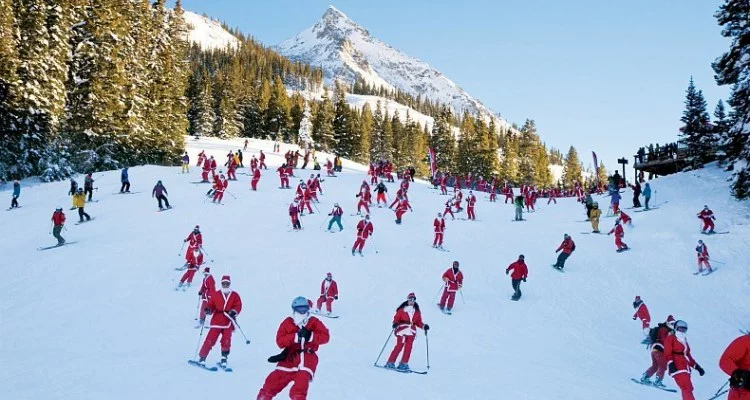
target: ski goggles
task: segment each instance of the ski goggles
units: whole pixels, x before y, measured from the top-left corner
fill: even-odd
[[[298,306],[294,307],[294,311],[298,313],[299,314],[306,314],[309,310],[309,306],[303,305],[305,306]]]

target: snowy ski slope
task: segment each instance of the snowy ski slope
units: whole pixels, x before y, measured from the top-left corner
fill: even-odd
[[[364,176],[363,167],[346,162],[339,178],[326,178],[319,208],[326,215],[335,201],[344,208],[344,232],[331,234],[320,228],[328,218],[319,214],[302,217],[303,232],[289,232],[287,209],[294,190],[280,190],[274,169],[282,160],[271,152],[271,142],[252,141],[245,155],[245,165],[259,148],[268,153],[269,170],[264,172],[257,192],[250,192],[247,174],[230,184],[223,206],[203,202],[208,186],[189,183],[199,180],[197,168],[183,176],[177,167],[132,167],[130,173],[133,195],[119,195],[119,171],[106,172],[96,182],[95,202],[85,208],[96,220],[76,226],[77,214],[69,209],[68,182],[39,184],[25,180],[18,210],[0,212],[1,262],[0,385],[2,399],[201,399],[210,398],[253,399],[272,366],[265,358],[278,352],[273,339],[280,321],[290,313],[290,302],[298,294],[316,298],[321,281],[329,270],[339,283],[340,299],[333,307],[341,319],[322,319],[331,331],[331,342],[319,349],[320,364],[308,398],[319,399],[673,399],[675,395],[630,383],[651,363],[630,303],[637,293],[645,300],[655,321],[663,321],[669,313],[687,321],[694,357],[707,369],[706,377],[693,376],[696,398],[708,398],[727,378],[717,367],[718,356],[741,328],[750,328],[750,293],[748,205],[730,199],[724,174],[715,168],[653,180],[654,203],[668,202],[655,211],[632,214],[635,226],[626,230],[625,242],[634,250],[616,254],[612,237],[579,234],[590,231],[581,206],[568,198],[548,207],[542,199],[536,213],[526,215],[527,222],[512,222],[512,206],[487,202],[478,195],[477,222],[447,221],[446,253],[432,249],[432,220],[446,199],[425,185],[413,184],[410,195],[414,209],[398,227],[390,210],[373,208],[374,235],[365,248],[365,257],[353,256],[355,194]],[[214,277],[229,274],[245,305],[237,320],[253,342],[247,346],[236,332],[229,361],[234,373],[206,372],[185,363],[195,355],[199,330],[194,329],[199,277],[187,292],[173,290],[181,273],[173,269],[183,263],[182,241],[196,224],[200,225]],[[430,329],[430,370],[427,376],[397,374],[372,366],[387,336],[395,307],[413,290]],[[459,260],[465,276],[465,305],[459,296],[452,316],[443,315],[435,306],[441,275],[454,259]],[[512,291],[504,270],[522,252],[531,270],[520,302],[509,301]],[[64,207],[69,222],[63,236],[78,243],[42,252],[36,247],[55,244],[49,232],[50,217],[56,206]],[[694,276],[696,240],[704,239],[713,258],[724,262],[712,276]],[[192,160],[202,148],[222,162],[228,150],[241,148],[241,141],[202,140],[189,142]],[[550,267],[564,232],[571,234],[577,245],[563,275]],[[717,229],[731,234],[700,236],[696,214],[706,203],[717,215]],[[160,214],[149,193],[158,178],[166,185],[174,209]],[[410,365],[415,369],[426,369],[425,338],[420,330]],[[207,361],[218,362],[219,350],[215,346]],[[602,230],[611,228],[613,218],[602,218]],[[0,193],[9,201],[8,186]],[[306,178],[313,171],[296,171]]]

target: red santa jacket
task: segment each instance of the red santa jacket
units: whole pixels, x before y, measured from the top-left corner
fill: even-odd
[[[286,170],[283,166],[282,166],[278,168],[277,171],[279,175],[279,177],[283,178],[287,177]]]
[[[200,232],[196,234],[195,232],[191,232],[187,238],[185,240],[188,242],[189,248],[198,247],[202,246],[202,235]]]
[[[293,204],[290,204],[288,211],[289,211],[289,215],[294,217],[298,215],[296,214],[299,214],[299,209],[296,204],[292,203]]]
[[[696,250],[698,259],[701,261],[708,261],[709,257],[709,253],[708,252],[707,247],[704,242],[704,244],[700,245],[697,246],[695,250]]]
[[[448,292],[455,292],[459,290],[462,285],[463,279],[463,275],[461,270],[456,275],[453,271],[452,267],[446,270],[442,276],[443,281],[446,282],[446,288]]]
[[[203,252],[198,252],[196,256],[196,252],[192,251],[188,253],[187,262],[188,264],[188,268],[198,270],[199,266],[203,264],[204,257],[202,253]]]
[[[327,279],[324,279],[321,284],[321,296],[329,298],[338,297],[338,291],[337,284],[335,280],[328,281]]]
[[[528,275],[528,269],[523,260],[518,260],[511,264],[506,269],[506,274],[512,270],[511,277],[514,280],[525,279]]]
[[[734,371],[738,369],[750,371],[750,335],[743,335],[730,343],[721,356],[719,361],[719,365],[722,371],[731,376]],[[727,400],[745,400],[750,398],[750,390],[741,388],[731,388]]]
[[[257,181],[258,180],[260,179],[261,175],[260,169],[256,168],[253,171],[253,177],[252,179]]]
[[[467,207],[472,208],[473,208],[476,201],[476,197],[472,194],[473,195],[469,195],[466,200],[467,202]]]
[[[228,295],[219,290],[214,292],[209,298],[205,307],[203,308],[207,308],[212,312],[212,316],[209,328],[221,328],[223,329],[233,327],[233,325],[228,313],[233,309],[238,315],[242,309],[242,302],[240,296],[237,292],[231,291]]]
[[[683,373],[690,373],[691,369],[695,367],[696,363],[691,354],[691,350],[686,338],[678,338],[676,331],[667,336],[664,345],[664,352],[667,363],[672,363],[676,369],[676,373],[670,373],[670,376],[674,376]]]
[[[201,286],[198,293],[203,301],[207,301],[215,291],[215,281],[212,275],[209,274],[203,278]]]
[[[650,321],[651,319],[649,311],[647,307],[644,302],[640,302],[633,316],[633,318],[637,318],[643,321]]]
[[[434,225],[434,232],[437,233],[443,233],[443,232],[445,228],[445,222],[444,218],[435,218],[433,225]]]
[[[205,158],[203,164],[203,170],[206,171],[210,171],[211,169],[211,161],[209,158]]]
[[[610,234],[614,233],[616,237],[622,238],[623,236],[624,238],[624,231],[622,225],[617,225],[608,233]]]
[[[52,218],[53,224],[57,226],[62,225],[64,224],[66,219],[65,214],[61,211],[55,211],[53,214]]]
[[[569,236],[568,238],[563,240],[563,241],[560,245],[556,250],[557,251],[563,250],[561,251],[566,254],[571,254],[575,247],[575,245],[573,241]]]
[[[218,183],[215,188],[216,191],[219,192],[224,192],[228,186],[228,180],[226,179],[220,179],[218,182]]]
[[[251,160],[250,165],[251,170],[255,170],[258,166],[258,161],[254,156]]]
[[[398,204],[396,208],[396,211],[406,211],[407,209],[411,210],[411,207],[407,199],[402,199]]]
[[[266,157],[264,153],[261,151],[259,156],[260,162],[263,162],[264,161]]]
[[[711,210],[707,210],[705,209],[698,213],[698,217],[705,220],[708,219],[715,219],[713,212]]]
[[[217,160],[213,159],[208,160],[210,161],[210,167],[212,170],[216,169],[217,165],[216,161]]]
[[[357,225],[358,237],[359,238],[366,239],[371,235],[373,234],[373,225],[369,221],[361,220],[360,221]]]
[[[309,341],[300,340],[296,333],[301,329],[294,321],[293,317],[288,317],[282,321],[277,332],[276,339],[277,346],[285,350],[287,358],[277,363],[276,369],[287,372],[305,371],[309,373],[311,378],[314,377],[318,362],[318,357],[316,353],[320,346],[327,343],[330,338],[329,331],[321,321],[313,316],[309,316],[301,325],[311,332]]]
[[[417,328],[423,328],[424,324],[422,320],[421,313],[417,304],[413,306],[408,306],[405,301],[397,310],[393,318],[393,323],[398,324],[395,330],[395,336],[409,336],[416,335]]]

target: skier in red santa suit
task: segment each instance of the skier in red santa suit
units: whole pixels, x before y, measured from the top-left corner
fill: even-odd
[[[750,334],[746,333],[732,341],[722,354],[719,361],[719,366],[723,372],[730,376],[729,383],[730,387],[727,400],[750,400]]]
[[[709,254],[706,246],[702,240],[698,240],[698,244],[695,249],[697,253],[697,260],[699,271],[695,274],[703,272],[703,267],[705,266],[709,273],[713,271],[711,266],[709,262]]]
[[[406,300],[398,307],[394,316],[392,326],[394,334],[397,338],[397,342],[388,359],[385,368],[394,368],[404,371],[408,371],[409,367],[408,363],[410,359],[413,343],[416,337],[417,328],[422,328],[426,333],[429,329],[429,325],[423,323],[419,306],[416,302],[416,297],[414,293],[409,293]],[[395,362],[402,350],[404,351],[399,364],[397,368]]]
[[[258,168],[258,159],[253,155],[250,162],[250,168],[251,172]]]
[[[685,321],[679,320],[674,323],[674,332],[668,335],[664,344],[664,352],[667,363],[667,367],[669,374],[675,381],[681,392],[682,400],[695,400],[693,393],[693,386],[691,380],[691,372],[694,368],[702,377],[705,373],[704,369],[696,362],[692,356],[690,347],[687,340],[686,334],[688,327]]]
[[[703,226],[700,233],[710,233],[708,234],[714,233],[714,222],[715,218],[714,214],[707,205],[704,205],[704,209],[696,215],[703,221]]]
[[[370,163],[368,174],[369,176],[370,174],[370,183],[371,185],[375,185],[377,182],[377,176],[374,165],[373,163]]]
[[[185,265],[187,266],[190,259],[191,254],[194,248],[198,248],[202,247],[202,235],[199,229],[199,225],[196,225],[193,230],[189,235],[183,242],[188,243],[188,247],[185,255],[186,263]]]
[[[197,158],[196,167],[201,166],[201,165],[204,161],[206,157],[205,152],[205,150],[203,150],[198,154]]]
[[[447,269],[442,276],[442,280],[444,281],[445,285],[441,299],[438,305],[441,310],[446,314],[450,314],[453,307],[457,291],[461,290],[463,282],[463,275],[459,268],[459,261],[454,261],[451,268]]]
[[[402,220],[402,216],[406,213],[407,209],[413,212],[413,210],[409,203],[408,199],[404,197],[400,198],[400,199],[395,211],[396,216],[396,220],[394,221],[398,224],[401,224]]]
[[[228,185],[228,181],[223,174],[221,176],[220,174],[220,179],[219,183],[215,188],[214,196],[213,197],[212,202],[216,202],[221,203],[221,202],[223,198],[224,191],[227,189]]]
[[[449,199],[445,202],[445,208],[442,215],[446,216],[450,213],[452,220],[456,220],[452,211],[452,206],[455,200],[453,198]]]
[[[556,199],[556,192],[554,188],[551,188],[548,193],[548,201],[547,203],[549,206],[550,202],[555,202],[553,203],[557,204]]]
[[[369,190],[365,190],[361,189],[359,193],[355,197],[359,199],[357,206],[357,214],[359,215],[361,213],[361,209],[363,206],[367,214],[371,213],[370,212],[368,203],[369,204],[371,200],[371,194]]]
[[[216,161],[213,156],[214,155],[211,155],[209,160],[210,162],[210,166],[212,177],[215,177],[216,175],[217,162]]]
[[[526,193],[524,199],[527,212],[531,210],[535,210],[534,205],[535,197],[534,199],[534,194],[533,190],[529,189]]]
[[[445,224],[445,220],[440,212],[435,219],[433,224],[434,230],[434,235],[433,248],[437,248],[442,249],[443,240],[444,236]]]
[[[662,381],[666,370],[666,360],[664,356],[664,342],[673,329],[675,320],[673,316],[669,315],[665,323],[659,323],[655,329],[657,329],[655,341],[649,343],[651,350],[651,358],[652,364],[643,374],[640,380],[641,383],[648,384],[661,388],[665,387]],[[656,376],[655,382],[651,382],[649,378],[655,374]]]
[[[446,195],[448,194],[447,189],[447,181],[448,175],[446,174],[442,174],[440,178],[440,187],[441,195]]]
[[[311,207],[311,203],[312,195],[309,186],[305,186],[304,193],[303,191],[301,207],[302,214],[304,214],[304,208],[307,207],[309,214],[314,214],[314,213]]]
[[[237,316],[242,310],[242,302],[239,294],[230,288],[231,282],[230,276],[226,275],[221,278],[221,289],[212,294],[207,303],[204,311],[207,315],[211,315],[211,319],[208,332],[204,343],[199,352],[198,364],[205,365],[205,360],[208,354],[213,347],[220,336],[221,355],[220,366],[227,367],[227,358],[230,352],[232,333],[234,329],[234,322]]]
[[[619,219],[619,218],[615,220],[615,227],[607,235],[615,234],[615,243],[617,247],[617,252],[621,252],[630,248],[622,241],[622,237],[624,237],[624,231]]]
[[[455,202],[454,205],[456,208],[456,212],[459,212],[463,210],[462,206],[461,208],[461,202],[463,198],[463,194],[461,190],[459,188],[458,190],[454,190],[455,194],[454,195]]]
[[[366,241],[369,237],[373,235],[373,226],[370,220],[369,215],[365,215],[362,219],[357,225],[357,238],[353,246],[351,251],[353,256],[355,253],[355,249],[361,256]]]
[[[644,335],[648,336],[650,328],[650,314],[648,308],[639,295],[634,298],[633,307],[636,311],[632,317],[633,320],[640,319],[642,323],[642,328]]]
[[[393,202],[389,205],[389,209],[393,209],[393,207],[397,205],[399,201],[399,198],[403,198],[407,196],[407,190],[402,187],[400,187],[396,194],[396,197]]]
[[[280,180],[280,188],[290,188],[289,184],[289,180],[288,176],[286,172],[286,164],[282,164],[277,170]]]
[[[490,190],[490,194],[489,201],[492,202],[496,202],[496,196],[497,188],[495,183],[495,179],[493,177],[493,182],[491,185]]]
[[[298,230],[302,229],[300,220],[299,219],[299,215],[301,211],[301,207],[297,199],[294,202],[290,204],[288,211],[291,219],[293,229]]]
[[[268,375],[255,400],[271,400],[290,383],[292,383],[289,394],[291,400],[306,400],[310,383],[313,379],[319,361],[317,353],[320,346],[328,343],[330,336],[328,329],[317,317],[310,315],[309,311],[311,302],[303,297],[296,297],[292,303],[293,314],[281,322],[276,337],[276,343],[282,352],[269,358],[269,362],[277,363],[275,370]]]
[[[293,169],[295,168],[293,164],[290,163],[286,165],[285,174],[290,177],[295,177]]]
[[[202,170],[202,181],[205,182],[209,182],[209,180],[208,175],[211,170],[211,160],[213,156],[211,156],[211,159],[207,158],[205,158],[203,163]]]
[[[514,194],[513,189],[509,186],[508,186],[506,182],[506,186],[504,191],[505,197],[504,203],[507,204],[507,203],[510,199],[511,204],[513,204],[514,198]]]
[[[332,275],[329,271],[324,279],[321,284],[320,296],[317,301],[316,308],[314,311],[316,313],[320,313],[322,308],[324,302],[326,306],[326,315],[330,317],[332,310],[331,306],[334,300],[338,300],[338,289],[336,281],[332,279]]]
[[[255,168],[252,173],[251,186],[252,190],[255,191],[257,190],[257,185],[260,179],[261,175],[260,169],[259,168]]]
[[[188,266],[186,271],[182,276],[177,287],[175,290],[182,288],[184,290],[191,285],[193,279],[196,271],[198,271],[200,267],[203,263],[203,255],[199,247],[194,247],[187,262]]]
[[[259,156],[259,168],[267,169],[267,167],[265,163],[265,159],[266,157],[262,150],[261,149]]]
[[[307,187],[309,188],[310,192],[310,200],[315,202],[317,203],[319,202],[317,196],[317,191],[319,183],[317,179],[315,178],[314,174],[311,174],[310,177],[307,182]]]
[[[227,178],[230,180],[237,180],[235,172],[237,165],[231,152],[227,163],[228,172],[227,170]]]
[[[630,216],[620,209],[619,214],[619,218],[622,224],[627,224],[628,226],[632,226],[632,217]]]
[[[329,160],[331,159],[327,159],[326,162],[325,167],[326,165],[327,176],[336,176],[333,171],[333,163]]]
[[[206,313],[205,315],[205,310],[211,296],[216,292],[215,285],[215,281],[213,277],[210,272],[210,267],[205,267],[203,271],[203,277],[201,286],[198,293],[201,302],[200,306],[199,325],[195,327],[198,328],[204,324]]]
[[[469,195],[468,195],[466,200],[467,202],[467,219],[472,220],[476,220],[475,212],[474,210],[476,201],[476,197],[474,196],[472,191],[469,191]]]

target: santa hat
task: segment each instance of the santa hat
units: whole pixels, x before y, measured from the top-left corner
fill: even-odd
[[[414,293],[412,292],[407,295],[407,300],[414,298],[412,299],[416,300],[416,297]]]
[[[226,283],[231,283],[231,280],[229,275],[223,275],[221,279],[221,283],[228,282]]]
[[[642,301],[640,296],[638,295],[636,295],[635,298],[636,299],[633,301],[638,302]]]
[[[196,225],[194,229],[199,229],[199,225]]]
[[[329,272],[325,275],[328,277],[332,277],[332,273]]]
[[[673,315],[669,315],[666,320],[667,323],[673,322],[671,323],[675,322],[675,317],[674,319]]]
[[[203,272],[206,273],[210,273],[210,266],[209,268],[208,266],[204,268]]]

